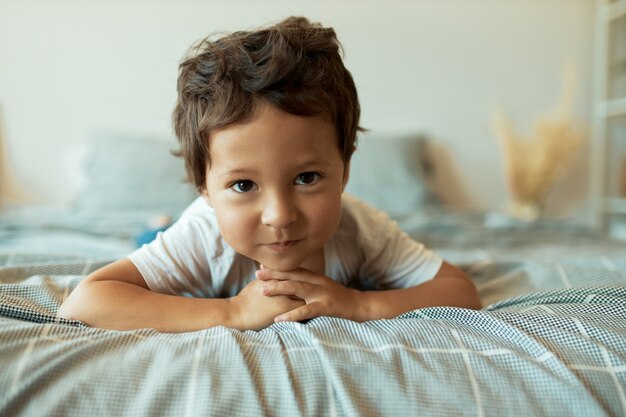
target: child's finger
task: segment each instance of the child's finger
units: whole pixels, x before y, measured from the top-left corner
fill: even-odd
[[[279,279],[280,274],[278,274],[274,271],[267,269],[260,269],[255,272],[255,276],[257,279],[266,280],[275,279]]]
[[[274,322],[293,321],[300,321],[310,319],[319,316],[319,313],[317,313],[315,308],[315,304],[306,304],[302,306],[288,312],[275,317]]]
[[[276,295],[293,296],[305,300],[314,296],[315,290],[316,289],[314,285],[301,281],[278,281],[270,283],[263,286],[263,294],[267,296],[278,296]]]
[[[295,275],[295,272],[291,271],[292,272],[284,272],[276,271],[268,269],[260,269],[255,272],[256,278],[263,280],[275,279],[278,280],[285,280],[289,279]]]
[[[316,282],[316,275],[305,269],[300,268],[290,271],[279,271],[268,269],[260,269],[255,272],[255,277],[262,280],[267,280],[271,279],[280,280],[294,280],[312,282]]]

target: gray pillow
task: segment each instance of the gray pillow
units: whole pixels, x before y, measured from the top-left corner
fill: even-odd
[[[427,205],[438,204],[437,198],[429,189],[427,182],[433,170],[433,163],[428,151],[427,141],[425,137],[418,135],[385,135],[368,133],[361,136],[358,141],[357,149],[352,157],[350,177],[346,191],[374,206],[385,211],[395,218],[409,214]]]
[[[75,200],[75,206],[80,210],[96,212],[103,211],[143,210],[176,216],[197,196],[193,187],[183,182],[185,175],[183,160],[172,155],[170,151],[178,146],[173,140],[117,135],[100,135],[93,138],[89,143],[81,163],[81,171],[82,183],[78,190]]]

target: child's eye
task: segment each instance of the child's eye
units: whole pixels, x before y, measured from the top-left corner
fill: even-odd
[[[298,175],[297,176],[295,180],[295,183],[299,185],[310,185],[314,184],[318,182],[320,178],[320,174],[313,172],[306,172]]]
[[[240,193],[246,193],[251,191],[255,189],[256,185],[253,181],[247,180],[238,180],[231,185],[231,187],[235,192]]]

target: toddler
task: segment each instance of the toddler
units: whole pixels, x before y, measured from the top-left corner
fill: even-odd
[[[333,29],[310,23],[307,19],[291,17],[275,25],[255,31],[237,32],[214,40],[206,38],[194,46],[180,66],[177,101],[172,120],[188,176],[200,195],[171,227],[127,257],[93,272],[77,286],[58,311],[61,317],[80,320],[92,326],[115,329],[152,328],[165,332],[183,332],[221,325],[244,330],[258,330],[278,321],[300,321],[322,316],[335,316],[360,322],[393,317],[416,308],[443,305],[480,309],[478,295],[468,276],[404,233],[388,216],[343,192],[349,177],[351,156],[355,148],[360,112],[355,85],[340,56],[340,46]]]

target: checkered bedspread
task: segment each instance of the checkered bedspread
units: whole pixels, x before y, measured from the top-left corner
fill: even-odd
[[[512,416],[551,415],[574,416],[626,416],[626,269],[619,258],[604,250],[597,261],[582,263],[578,256],[553,262],[527,256],[499,262],[496,254],[464,264],[477,282],[483,301],[494,302],[481,311],[452,308],[430,308],[413,311],[394,319],[359,323],[324,316],[305,323],[279,323],[259,332],[244,332],[222,327],[184,334],[162,334],[149,329],[125,332],[96,329],[54,317],[57,307],[82,277],[104,263],[69,257],[0,256],[0,348],[0,416],[36,416],[198,416],[202,415],[359,416],[365,415],[430,416]]]

